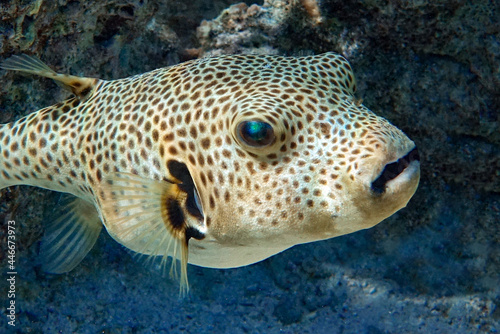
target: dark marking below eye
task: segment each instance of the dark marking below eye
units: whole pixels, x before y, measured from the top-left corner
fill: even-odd
[[[182,230],[184,226],[185,222],[185,218],[179,203],[178,201],[172,198],[167,198],[166,201],[166,206],[168,218],[170,224],[173,230]]]
[[[171,175],[181,182],[178,186],[180,190],[184,191],[187,195],[186,204],[186,208],[189,214],[197,218],[198,220],[203,221],[203,214],[198,208],[195,197],[194,192],[196,192],[194,182],[188,169],[185,164],[175,160],[171,160],[167,162],[167,167]]]

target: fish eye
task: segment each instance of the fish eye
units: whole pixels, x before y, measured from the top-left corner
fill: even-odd
[[[273,129],[271,125],[267,123],[262,121],[255,120],[253,121],[244,121],[238,124],[237,128],[237,132],[239,139],[249,146],[254,147],[264,147],[269,145],[275,142],[275,135]]]

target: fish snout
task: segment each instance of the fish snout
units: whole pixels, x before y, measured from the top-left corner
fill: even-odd
[[[405,207],[415,192],[418,186],[420,177],[420,159],[418,150],[414,144],[405,152],[399,153],[399,158],[393,158],[388,161],[381,162],[380,173],[376,174],[364,185],[365,189],[365,200],[360,202],[358,209],[363,212],[366,219],[366,224],[371,226],[388,217],[397,211]]]
[[[364,163],[366,173],[361,173],[359,178],[354,180],[345,195],[345,200],[340,211],[334,212],[335,233],[339,235],[353,232],[362,229],[370,228],[405,207],[417,189],[420,177],[420,165],[418,149],[411,140],[406,139],[403,145],[398,145],[398,149],[391,145],[379,151],[380,153]]]
[[[380,195],[393,188],[392,183],[400,184],[402,183],[409,182],[419,175],[420,156],[416,145],[413,149],[395,161],[386,164],[379,175],[373,181],[370,187],[373,194]]]

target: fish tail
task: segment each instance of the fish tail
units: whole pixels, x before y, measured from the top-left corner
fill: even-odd
[[[8,158],[9,156],[8,150],[6,146],[6,136],[5,131],[6,125],[2,124],[0,127],[0,189],[8,187],[15,184],[10,180],[9,175],[7,171],[9,164]]]
[[[25,117],[10,123],[0,125],[0,189],[3,188],[16,185],[29,185],[59,191],[74,193],[73,188],[62,186],[59,181],[63,181],[63,175],[57,172],[49,162],[58,159],[62,161],[61,156],[61,148],[54,150],[50,149],[51,143],[48,139],[48,135],[41,131],[51,124],[41,119],[53,112],[58,112],[58,108],[48,107]],[[59,167],[64,168],[65,164]],[[52,133],[57,135],[57,131]]]
[[[61,140],[62,133],[69,130],[59,120],[82,104],[82,97],[87,98],[95,92],[95,87],[85,86],[85,82],[97,81],[97,79],[80,78],[58,74],[52,70],[38,59],[24,55],[11,57],[0,64],[1,68],[39,75],[61,81],[74,85],[75,91],[81,94],[75,98],[71,98],[58,104],[41,109],[13,122],[5,124],[0,124],[0,189],[15,185],[29,185],[73,194],[80,198],[89,195],[80,187],[87,181],[76,177],[69,178],[62,170],[67,170],[71,163],[69,158],[79,155],[79,149],[72,140]],[[71,167],[74,175],[80,175],[84,170],[84,166]]]
[[[25,123],[26,118],[23,118],[14,122],[5,124],[0,124],[0,189],[16,185],[32,185],[33,177],[32,179],[33,167],[31,159],[27,160],[29,156],[26,146],[27,141],[23,142],[23,134],[17,129],[22,128],[27,128],[26,121]]]

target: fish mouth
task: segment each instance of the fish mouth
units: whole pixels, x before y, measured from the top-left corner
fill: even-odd
[[[420,159],[418,150],[415,146],[413,149],[409,151],[406,155],[398,159],[397,161],[386,164],[380,175],[372,182],[371,187],[372,192],[377,195],[381,195],[386,191],[388,183],[392,180],[396,179],[404,174],[408,174],[408,179],[419,170],[419,163]]]

